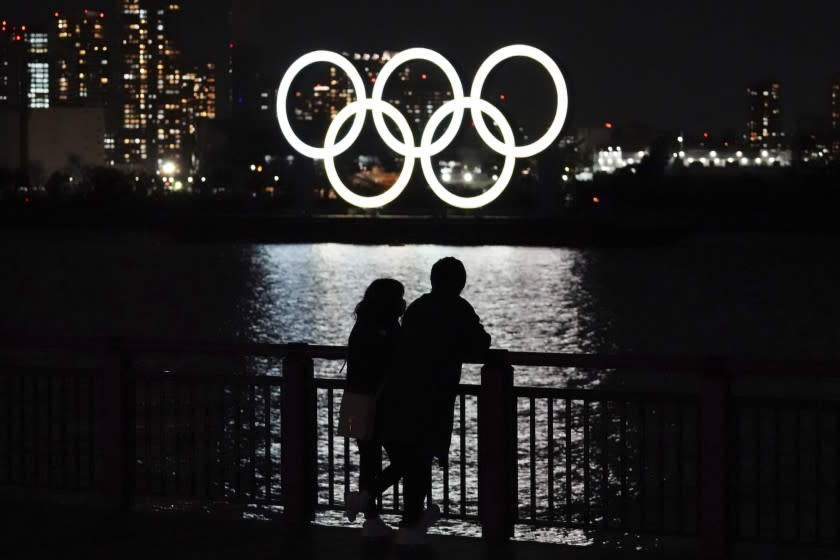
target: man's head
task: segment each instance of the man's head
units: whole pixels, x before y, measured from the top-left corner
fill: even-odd
[[[452,295],[456,296],[460,294],[464,287],[466,282],[466,272],[463,263],[454,257],[445,257],[434,264],[431,270],[431,278],[432,292],[444,295]]]

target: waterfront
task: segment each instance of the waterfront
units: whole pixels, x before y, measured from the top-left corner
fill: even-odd
[[[13,263],[2,277],[2,330],[19,333],[94,336],[115,334],[136,337],[343,344],[351,326],[353,306],[371,278],[386,274],[405,281],[409,300],[426,289],[429,267],[440,257],[451,253],[465,261],[470,277],[465,295],[475,306],[498,348],[547,352],[690,354],[727,354],[768,358],[836,358],[838,305],[833,294],[840,272],[832,257],[833,238],[748,236],[691,238],[673,245],[616,249],[408,246],[188,244],[147,237],[57,239],[44,236],[36,238],[7,238],[1,246],[5,262]],[[544,453],[528,453],[528,406],[526,398],[519,403],[519,500],[528,500],[531,460],[538,466],[536,505],[542,509],[548,498]],[[517,368],[517,385],[572,386],[614,383],[621,375],[606,377],[584,370],[571,371],[548,368]],[[475,399],[468,396],[463,427],[465,478],[464,506],[468,513],[476,510],[476,462]],[[322,504],[330,500],[325,491],[330,487],[340,501],[345,486],[340,476],[329,486],[326,394],[319,390],[319,497]],[[165,444],[141,452],[140,472],[163,472]],[[561,536],[521,529],[519,537],[564,542],[592,542],[587,535],[576,531]],[[545,402],[536,401],[535,440],[548,441]],[[221,449],[239,448],[239,429],[230,425],[219,434]],[[692,390],[663,377],[649,380],[649,391]],[[475,525],[445,521],[439,530],[459,534],[477,534]],[[574,405],[575,427],[568,436],[575,447],[583,441],[579,403]],[[341,361],[316,361],[319,376],[337,375]],[[338,472],[344,469],[344,445],[337,439],[334,450]],[[452,449],[453,469],[460,466],[462,445],[456,437]],[[238,371],[264,371],[265,362],[253,360]],[[570,491],[577,498],[585,491],[582,480],[575,476]],[[357,459],[351,449],[349,482],[355,485]],[[338,515],[319,514],[320,521],[344,524]],[[696,431],[691,412],[685,412],[686,432]],[[201,367],[226,368],[230,363],[203,361]],[[277,441],[269,447],[272,461],[280,460]],[[590,422],[600,423],[599,407],[592,405]],[[674,408],[669,408],[666,433],[671,435]],[[464,381],[475,382],[475,367],[467,370]],[[174,394],[167,390],[167,410],[176,404]],[[436,475],[434,492],[440,499],[442,480]],[[459,481],[453,473],[451,492],[460,493]],[[578,467],[583,459],[577,448],[571,458]],[[686,495],[692,495],[693,479],[685,479]],[[654,418],[658,410],[648,403],[644,409]],[[231,405],[232,389],[221,398]],[[807,390],[808,382],[797,383],[797,390]],[[222,481],[216,491],[231,492]]]
[[[90,237],[9,233],[0,243],[4,271],[0,278],[0,332],[84,336],[120,335],[138,337],[344,344],[353,321],[352,310],[369,281],[379,276],[391,276],[405,282],[408,301],[428,289],[428,272],[434,260],[451,254],[465,261],[469,276],[464,296],[472,302],[497,347],[521,351],[727,355],[791,358],[837,358],[840,354],[840,300],[835,293],[840,281],[840,265],[835,256],[837,243],[835,237],[749,235],[692,237],[664,246],[580,249],[500,246],[454,247],[429,245],[363,246],[332,244],[261,245],[183,243],[145,236]]]

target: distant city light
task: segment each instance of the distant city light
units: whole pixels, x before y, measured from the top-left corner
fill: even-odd
[[[175,162],[170,161],[165,161],[161,166],[160,170],[163,175],[167,176],[171,176],[175,174],[177,170]]]
[[[599,196],[598,197],[597,195],[592,197],[592,202],[595,204],[600,204],[601,200]]]
[[[466,173],[464,173],[463,177],[464,181],[468,183],[473,181],[473,174],[468,172]]]
[[[684,139],[683,136],[678,136],[677,140],[679,143],[683,143]]]
[[[610,122],[606,122],[604,126],[608,129],[612,129],[613,128],[613,124]]]

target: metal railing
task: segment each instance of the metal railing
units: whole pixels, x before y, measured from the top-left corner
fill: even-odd
[[[813,397],[755,396],[733,387],[733,382],[790,375],[831,384],[836,364],[684,359],[660,357],[517,353],[494,351],[483,366],[479,384],[462,384],[456,399],[455,424],[449,461],[436,470],[430,495],[448,518],[479,523],[486,538],[509,539],[516,524],[638,534],[697,536],[703,558],[724,558],[735,541],[837,546],[840,537],[840,399],[818,389]],[[0,353],[0,485],[91,493],[104,497],[113,507],[130,508],[138,497],[281,506],[287,524],[308,524],[317,510],[343,510],[343,492],[358,484],[354,443],[335,434],[343,379],[315,377],[315,363],[343,361],[345,348],[306,345],[206,344],[154,341],[17,339],[5,336]],[[587,369],[605,372],[603,387],[580,389],[513,386],[513,366]],[[696,379],[679,390],[616,389],[607,382],[630,371],[666,372]],[[217,372],[211,366],[231,356],[254,360],[250,371]],[[399,485],[382,497],[382,511],[396,513],[401,509]],[[185,356],[204,357],[191,366],[183,364]],[[53,363],[44,357],[60,351]]]

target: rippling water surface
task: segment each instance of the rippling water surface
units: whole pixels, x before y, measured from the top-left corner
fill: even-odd
[[[300,341],[325,344],[345,344],[352,322],[352,310],[369,282],[379,276],[392,276],[405,283],[409,300],[428,290],[429,267],[438,259],[451,254],[464,261],[469,275],[464,295],[474,306],[498,348],[533,351],[600,352],[624,351],[800,357],[837,357],[840,353],[840,298],[835,296],[840,277],[836,241],[832,238],[738,236],[691,239],[673,246],[612,249],[408,246],[186,244],[139,237],[112,239],[0,238],[0,329],[36,334],[113,335],[200,339],[245,339],[277,342]]]

